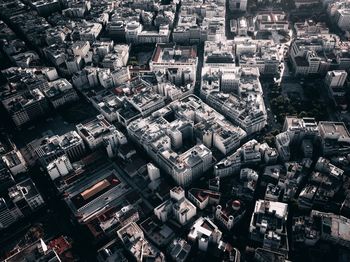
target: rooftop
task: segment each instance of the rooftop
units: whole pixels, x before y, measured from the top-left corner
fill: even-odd
[[[196,63],[197,55],[197,50],[195,46],[182,46],[170,44],[157,44],[156,48],[151,59],[153,63],[172,63],[176,64],[179,63],[184,64],[189,64]]]

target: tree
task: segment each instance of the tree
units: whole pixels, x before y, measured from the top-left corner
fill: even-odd
[[[298,114],[299,119],[300,118],[307,117],[308,114],[306,113],[308,112],[302,111]]]

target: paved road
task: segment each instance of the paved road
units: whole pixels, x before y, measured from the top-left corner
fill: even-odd
[[[203,64],[204,56],[204,44],[198,44],[197,47],[197,53],[198,61],[196,73],[196,80],[194,92],[195,95],[199,96],[200,92],[201,84],[201,76]]]

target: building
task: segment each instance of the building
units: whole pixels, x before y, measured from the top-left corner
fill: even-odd
[[[174,239],[170,244],[169,249],[169,253],[173,260],[177,262],[185,262],[191,250],[191,245],[188,244],[186,240],[182,239]]]
[[[210,243],[217,245],[220,243],[222,237],[222,233],[218,228],[209,218],[205,217],[199,217],[194,223],[188,235],[189,242],[190,241],[194,243],[198,243],[198,249],[202,251],[206,252]]]
[[[270,11],[272,12],[266,11],[258,12],[258,13],[256,17],[256,22],[258,30],[265,31],[275,31],[279,30],[288,31],[289,25],[287,18],[287,16],[284,12],[280,11]]]
[[[129,204],[127,205],[120,204],[100,214],[93,220],[88,224],[88,227],[93,234],[96,238],[100,237],[101,230],[105,236],[115,235],[115,231],[131,223],[137,222],[140,218],[139,213],[134,205]]]
[[[215,191],[207,190],[196,188],[190,188],[188,192],[188,197],[198,208],[202,210],[206,208],[209,205],[215,205],[219,204],[221,193]]]
[[[30,2],[30,5],[37,11],[40,16],[47,16],[55,12],[57,12],[61,10],[61,8],[60,1],[56,0],[51,0],[49,1],[36,1]]]
[[[62,236],[57,238],[56,238],[49,241],[45,241],[41,238],[35,240],[28,244],[23,247],[19,247],[4,260],[6,262],[12,262],[28,260],[33,261],[60,261],[64,260],[68,258],[73,259],[77,259],[74,254],[71,250],[72,246],[72,243],[68,241],[66,237]]]
[[[98,115],[96,118],[88,122],[79,124],[76,127],[78,133],[90,149],[94,149],[102,145],[103,143],[103,139],[107,136],[113,133],[113,131],[117,129],[105,119],[103,115]]]
[[[125,36],[127,43],[138,44],[163,43],[168,43],[169,41],[171,30],[169,29],[169,25],[164,24],[159,26],[157,30],[148,31],[150,30],[144,30],[143,26],[138,22],[136,21],[132,21],[128,23],[127,23],[125,27]]]
[[[15,222],[21,217],[23,216],[23,215],[18,208],[11,208],[11,205],[8,204],[4,198],[0,198],[0,230],[8,227]]]
[[[64,152],[72,162],[77,160],[81,160],[82,155],[83,157],[86,151],[85,146],[83,140],[78,134],[76,131],[71,131],[59,137],[59,145]]]
[[[6,99],[2,100],[3,105],[16,126],[19,127],[31,121],[39,118],[46,115],[49,109],[47,100],[42,92],[38,89],[34,89],[22,94],[18,94]]]
[[[16,149],[13,150],[2,156],[2,159],[5,164],[13,175],[17,175],[17,174],[26,172],[28,170],[26,162],[23,157],[20,151]]]
[[[229,9],[232,11],[246,11],[247,7],[247,0],[230,0],[229,3]]]
[[[192,83],[196,81],[196,72],[198,60],[197,55],[197,50],[195,46],[181,46],[174,44],[157,44],[149,64],[151,72],[160,72],[166,75],[168,80],[176,85],[180,85],[188,83]]]
[[[312,210],[310,216],[302,217],[298,217],[294,218],[292,227],[293,231],[293,240],[297,243],[302,243],[308,246],[314,246],[321,240],[333,244],[348,248],[350,244],[349,231],[349,224],[350,222],[348,218],[331,213],[320,212],[316,210]]]
[[[259,176],[256,171],[253,170],[249,168],[242,168],[240,171],[239,181],[238,182],[233,184],[232,189],[232,195],[237,198],[248,202],[252,201],[254,199],[255,191],[257,187],[257,183]],[[238,212],[240,208],[237,207]],[[241,210],[244,211],[245,213],[245,210]]]
[[[330,213],[326,213],[314,210],[312,210],[310,215],[313,219],[320,218],[322,223],[321,232],[321,239],[339,245],[349,248],[350,244],[349,229],[350,221],[348,218]]]
[[[278,202],[279,201],[282,194],[282,188],[278,185],[276,185],[269,183],[266,188],[265,194],[265,198],[264,199],[268,201],[274,201]]]
[[[292,64],[295,75],[300,75],[317,74],[324,75],[332,68],[340,68],[344,67],[339,62],[344,59],[340,59],[342,52],[338,52],[339,38],[337,35],[331,34],[319,34],[317,35],[312,35],[297,37],[292,41],[290,50],[289,55],[291,59]],[[335,55],[336,59],[332,60]],[[346,61],[342,61],[342,63]]]
[[[340,122],[332,122],[320,121],[318,125],[320,134],[321,142],[321,147],[322,151],[325,156],[332,155],[347,155],[350,151],[350,135],[344,123]]]
[[[260,74],[256,67],[249,67],[245,68],[239,67],[227,70],[213,70],[213,68],[207,67],[202,69],[202,76],[201,97],[212,107],[224,115],[235,124],[242,128],[248,135],[261,130],[267,123],[267,114],[263,98],[262,88],[259,79]]]
[[[218,149],[225,154],[238,147],[241,139],[245,136],[245,132],[240,128],[234,126],[224,119],[224,117],[205,104],[197,97],[191,95],[173,102],[169,105],[155,112],[150,116],[146,118],[140,118],[130,123],[127,128],[130,138],[139,144],[157,164],[160,168],[173,177],[177,184],[184,186],[190,185],[192,181],[198,178],[212,166],[212,154],[209,148],[214,147]],[[199,143],[193,146],[179,154],[177,150],[188,144],[198,140]]]
[[[316,171],[322,172],[322,174],[326,174],[336,180],[341,181],[343,178],[344,170],[332,164],[328,159],[321,157],[320,156],[316,163],[315,168]]]
[[[111,51],[106,53],[103,58],[101,62],[101,64],[104,68],[117,69],[127,65],[128,60],[129,58],[130,46],[128,45],[124,45],[118,44],[120,45],[115,45]]]
[[[342,8],[337,10],[334,17],[337,24],[339,28],[345,31],[350,29],[350,9],[348,8]]]
[[[213,178],[209,179],[209,184],[208,186],[209,190],[215,191],[219,192],[220,190],[220,177],[216,176]]]
[[[148,217],[147,219],[140,223],[140,227],[144,232],[149,239],[159,247],[161,247],[168,246],[175,236],[175,234],[173,230],[169,227],[153,217]]]
[[[242,164],[240,152],[236,152],[218,162],[214,167],[214,174],[219,177],[225,177],[236,173],[239,172],[240,169]]]
[[[64,155],[60,157],[48,164],[46,168],[49,175],[52,180],[54,180],[60,177],[62,177],[68,175],[73,169],[73,167],[66,155]]]
[[[33,181],[29,178],[21,182],[10,188],[9,189],[9,196],[11,200],[18,210],[24,215],[29,214],[44,205],[45,203],[42,197],[38,191]]]
[[[325,85],[331,88],[339,88],[343,87],[345,82],[347,78],[347,72],[344,70],[335,70],[327,72],[325,79]]]
[[[168,220],[169,216],[174,218],[177,222],[183,225],[187,224],[196,214],[196,208],[189,200],[185,198],[185,191],[180,187],[175,187],[170,190],[170,199],[165,201],[154,209],[154,213],[158,219],[164,222]]]
[[[230,67],[234,67],[235,65],[235,55],[234,57],[235,48],[234,41],[230,40],[221,40],[219,41],[205,41],[204,46],[204,61],[203,65],[206,66],[213,68]]]
[[[98,170],[91,174],[90,175],[88,180],[81,180],[66,189],[64,193],[64,199],[77,221],[83,224],[87,224],[103,213],[120,204],[124,200],[123,196],[130,192],[131,188],[124,182],[118,173],[112,166],[103,170]]]
[[[57,80],[50,82],[48,88],[44,89],[43,92],[46,97],[50,101],[54,108],[62,107],[64,105],[79,100],[79,98],[76,92],[71,84],[65,79],[57,79]]]
[[[181,4],[178,21],[173,31],[173,41],[179,43],[198,43],[206,41],[214,41],[222,39],[225,39],[225,15],[226,13],[225,2],[221,0],[214,0],[216,1],[204,2],[200,2],[200,3],[192,1]]]
[[[298,22],[294,23],[294,27],[296,31],[296,33],[298,37],[312,35],[325,34],[329,34],[329,29],[326,24],[322,22],[317,22],[317,23],[314,21],[309,19],[302,22]]]
[[[283,127],[283,131],[288,133],[289,138],[292,143],[300,144],[301,141],[305,139],[309,139],[313,140],[317,137],[319,136],[319,128],[315,119],[310,117],[298,118],[290,116],[286,116]]]
[[[228,230],[231,230],[244,215],[246,210],[245,209],[244,203],[238,200],[230,200],[224,207],[220,205],[216,206],[215,217],[216,220]]]
[[[151,181],[158,180],[156,179],[160,178],[160,171],[154,164],[150,163],[147,164],[147,169],[148,175]]]
[[[279,133],[275,138],[276,149],[277,149],[280,159],[282,159],[284,161],[288,161],[290,158],[290,137],[288,133],[286,132],[281,132],[283,133]]]
[[[250,67],[254,67],[258,68],[261,75],[268,76],[277,76],[280,64],[280,60],[281,60],[279,52],[278,47],[273,41],[267,40],[254,40],[250,38],[246,37],[239,37],[234,40],[236,47],[236,56],[238,59],[239,66],[243,68]]]
[[[71,131],[61,136],[56,135],[54,136],[46,136],[40,139],[37,139],[28,144],[27,147],[29,151],[35,160],[39,160],[45,167],[51,162],[57,158],[65,154],[71,162],[75,161],[80,160],[82,156],[86,153],[86,149],[83,141],[76,131]]]
[[[134,222],[132,223],[130,223],[125,226],[117,231],[117,234],[121,241],[125,244],[126,244],[144,236],[143,232],[139,226]]]
[[[284,203],[271,201],[261,200],[257,200],[256,202],[249,229],[250,234],[250,238],[255,241],[262,243],[263,247],[273,251],[279,251],[287,254],[289,249],[288,245],[287,232],[286,226],[288,213],[288,205]]]
[[[296,8],[306,8],[314,6],[312,5],[316,5],[320,4],[321,1],[319,0],[296,0],[295,3]]]
[[[344,70],[334,70],[332,71],[328,71],[325,78],[325,84],[328,90],[328,94],[331,99],[332,99],[334,104],[339,106],[344,110],[346,110],[347,106],[346,95],[346,89],[344,85],[347,78],[347,72]]]
[[[121,239],[125,247],[135,259],[135,260],[139,262],[151,260],[156,261],[161,261],[159,262],[165,261],[164,255],[154,246],[144,238],[144,235],[141,229],[137,224],[133,222],[134,223],[130,223],[119,230],[117,232],[118,237]]]
[[[103,71],[99,72],[100,81],[104,86],[107,90],[103,90],[96,92],[93,96],[86,94],[93,105],[109,122],[117,121],[122,125],[127,126],[132,121],[141,116],[148,116],[153,112],[161,108],[165,105],[165,97],[157,93],[157,88],[149,82],[143,79],[139,76],[130,79],[128,78],[122,81],[123,76],[119,76],[117,71],[111,71],[108,69]],[[117,84],[117,80],[123,83]],[[125,71],[122,68],[121,71]]]
[[[97,261],[100,262],[106,262],[111,260],[123,262],[128,262],[128,261],[123,253],[124,250],[123,249],[118,242],[118,239],[115,238],[115,239],[102,246],[98,251],[97,249]]]

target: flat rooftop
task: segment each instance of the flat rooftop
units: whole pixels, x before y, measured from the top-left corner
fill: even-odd
[[[350,138],[350,134],[348,130],[343,122],[335,122],[321,121],[320,123],[319,121],[319,126],[321,133],[323,133],[326,135],[338,134],[343,138]]]
[[[168,44],[158,44],[154,52],[152,57],[152,61],[155,63],[193,63],[197,57],[197,51],[196,46],[183,46]]]
[[[79,181],[66,190],[64,194],[66,202],[76,216],[86,219],[104,209],[112,207],[123,200],[123,196],[127,194],[131,189],[122,179],[116,170],[111,165],[106,168],[100,169]]]
[[[79,194],[73,197],[71,200],[77,209],[85,205],[111,189],[112,188],[120,184],[121,183],[115,176],[111,174],[106,178],[97,182]]]

